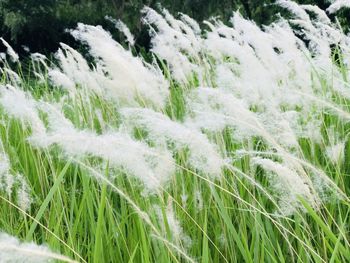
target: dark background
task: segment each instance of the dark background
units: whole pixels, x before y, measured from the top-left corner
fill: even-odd
[[[200,22],[213,16],[218,16],[225,21],[232,15],[232,11],[240,10],[244,17],[255,20],[259,24],[267,24],[274,20],[279,12],[285,12],[274,4],[275,0],[156,0],[73,0],[0,0],[0,33],[18,52],[23,53],[23,45],[30,48],[31,52],[49,53],[55,51],[58,47],[59,42],[64,42],[73,46],[77,45],[65,30],[74,28],[78,22],[96,25],[101,25],[112,33],[117,40],[122,37],[109,21],[103,18],[108,15],[121,20],[127,24],[136,38],[136,46],[147,50],[149,46],[149,36],[140,19],[140,11],[145,4],[158,10],[160,6],[167,8],[174,16],[179,12],[183,12]],[[342,10],[337,15],[345,28],[350,22],[350,10]],[[324,9],[329,6],[329,2],[325,0],[298,1],[304,4],[315,4]]]

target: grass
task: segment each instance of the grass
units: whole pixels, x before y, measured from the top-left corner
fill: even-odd
[[[2,194],[0,205],[0,226],[2,230],[24,239],[46,244],[54,250],[81,262],[183,262],[189,254],[193,260],[200,262],[344,262],[350,261],[349,238],[348,232],[350,207],[348,200],[336,200],[325,203],[316,211],[306,202],[301,200],[306,212],[299,212],[287,218],[273,214],[271,201],[248,180],[233,170],[226,170],[223,177],[214,181],[200,175],[186,167],[186,152],[178,152],[176,162],[185,168],[178,171],[167,188],[154,195],[146,196],[142,194],[142,187],[136,181],[125,176],[121,172],[111,170],[107,163],[99,172],[101,177],[108,178],[109,182],[98,181],[91,176],[93,166],[100,161],[89,158],[83,166],[79,160],[67,160],[62,157],[58,148],[43,150],[34,149],[26,140],[31,132],[18,121],[3,116],[5,124],[1,126],[0,134],[12,164],[12,169],[25,175],[29,183],[34,203],[28,212],[21,211],[8,196]],[[350,141],[346,142],[345,163],[334,165],[325,159],[319,145],[303,139],[300,143],[305,159],[328,174],[344,193],[348,194],[350,189],[348,157],[350,153]],[[99,130],[97,118],[94,114],[96,108],[100,109],[106,122],[112,124],[118,123],[118,115],[112,105],[94,95],[88,105],[78,98],[70,103],[67,114],[77,127],[88,127]],[[163,215],[169,204],[173,205],[176,215],[184,230],[193,241],[187,248],[180,242],[179,249],[186,252],[186,257],[157,235],[164,231],[163,239],[172,240],[172,227],[165,217],[160,221],[154,207],[158,205]],[[214,140],[226,148],[226,152],[234,152],[236,148],[228,130],[214,136]],[[251,175],[254,171],[249,165],[249,156],[232,163],[244,173]],[[175,115],[184,110],[180,99],[175,96],[181,96],[174,87],[175,97],[168,106]],[[348,125],[339,124],[333,117],[325,115],[324,127],[336,123],[345,135],[349,130]],[[43,94],[52,101],[58,94],[47,89]],[[147,213],[149,219],[145,219],[135,207]],[[258,149],[261,142],[257,137],[254,148]],[[34,90],[43,90],[43,87],[30,86]],[[184,194],[188,196],[184,205],[182,198]],[[258,170],[254,177],[262,176]],[[201,201],[195,193],[201,193]],[[262,180],[263,187],[269,182]],[[108,184],[113,183],[117,190]],[[113,173],[114,177],[105,177]]]
[[[287,150],[278,143],[276,138],[257,125],[265,137],[253,136],[248,139],[237,140],[234,129],[227,127],[219,132],[202,131],[229,159],[220,177],[214,178],[206,175],[189,165],[189,148],[172,149],[176,170],[169,182],[150,194],[141,182],[127,174],[125,170],[116,168],[107,160],[92,156],[66,156],[57,144],[48,148],[35,148],[28,140],[32,133],[32,129],[17,119],[11,117],[1,108],[0,137],[11,163],[11,172],[23,174],[27,180],[32,198],[31,208],[25,212],[17,203],[16,195],[0,191],[0,229],[23,240],[47,244],[52,250],[79,262],[107,263],[112,262],[250,262],[254,263],[263,262],[350,262],[350,197],[350,126],[349,122],[350,110],[349,101],[334,90],[330,82],[321,75],[316,67],[311,77],[316,90],[314,94],[300,94],[314,102],[322,111],[320,115],[322,139],[318,141],[307,138],[298,138],[297,149]],[[20,86],[36,99],[54,103],[61,101],[64,114],[80,130],[92,130],[99,134],[123,127],[123,121],[119,111],[119,104],[77,86],[77,94],[69,97],[66,91],[52,87],[47,80],[42,83],[19,71],[22,78]],[[267,174],[262,167],[250,164],[254,156],[263,156],[277,161],[282,159],[303,168],[298,170],[308,176],[328,178],[340,190],[338,194],[329,193],[317,207],[299,195],[297,202],[303,206],[290,215],[284,215]],[[164,75],[170,82],[170,93],[163,111],[169,118],[180,123],[186,119],[186,97],[190,91],[198,88],[200,81],[198,76],[191,78],[186,85],[175,81],[165,63],[158,59]],[[231,57],[216,60],[201,53],[196,59],[204,63],[204,81],[214,86],[215,63],[240,64]],[[326,147],[332,143],[329,131],[334,128],[338,138],[344,140],[344,159],[333,161],[326,155]],[[334,63],[349,88],[348,69],[344,63]],[[147,131],[135,128],[132,133],[134,140],[147,141]],[[150,103],[140,96],[137,102],[142,107],[148,107]],[[46,114],[41,112],[42,121],[48,122]],[[11,82],[4,73],[3,84]],[[243,117],[236,122],[250,124]],[[238,154],[241,149],[248,149],[245,153]],[[313,121],[311,112],[310,118],[303,121]],[[257,109],[249,108],[253,113]]]

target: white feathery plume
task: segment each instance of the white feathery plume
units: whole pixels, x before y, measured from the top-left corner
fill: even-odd
[[[1,69],[6,75],[9,80],[9,82],[13,84],[14,85],[19,85],[22,81],[21,77],[15,72],[9,68],[5,67]]]
[[[61,43],[61,49],[58,50],[55,55],[58,61],[63,74],[69,78],[72,82],[77,84],[83,88],[86,88],[96,93],[100,94],[103,91],[100,80],[106,78],[100,75],[97,71],[91,70],[87,62],[81,54],[72,48],[65,44]],[[67,88],[71,95],[76,93],[75,89],[69,90],[70,87],[62,87]],[[58,86],[62,86],[61,77],[57,83],[53,83]],[[52,81],[58,80],[54,78],[50,80]],[[51,71],[57,70],[55,67]],[[70,82],[68,86],[71,86]]]
[[[9,55],[12,62],[17,62],[19,60],[19,56],[18,55],[7,41],[6,41],[1,37],[0,39],[3,44],[7,49],[7,54]]]
[[[151,148],[144,143],[133,140],[128,134],[121,132],[111,132],[98,135],[92,131],[84,130],[77,130],[69,120],[60,112],[51,105],[46,103],[42,105],[41,109],[48,114],[48,119],[49,125],[48,132],[44,135],[37,136],[35,133],[29,140],[36,147],[46,148],[52,145],[57,145],[63,150],[67,157],[81,158],[87,156],[99,157],[109,162],[111,167],[120,168],[142,181],[150,191],[155,190],[166,183],[170,178],[174,172],[174,162],[170,154],[163,149]]]
[[[10,161],[5,151],[2,141],[0,139],[0,190],[6,193],[6,194],[10,199],[13,193],[17,195],[16,202],[22,210],[27,211],[30,207],[31,203],[30,189],[27,183],[26,178],[19,174],[15,175],[11,173],[10,168]]]
[[[182,22],[183,22],[192,29],[194,34],[196,35],[200,35],[202,30],[201,29],[197,21],[196,21],[187,15],[182,13],[180,13],[180,15]]]
[[[277,0],[276,3],[277,4],[284,8],[288,9],[289,11],[293,13],[301,19],[305,21],[309,21],[309,17],[307,13],[303,10],[302,6],[298,5],[296,2],[288,0]]]
[[[48,58],[46,56],[40,53],[36,52],[35,53],[31,53],[30,57],[35,61],[44,61]]]
[[[5,193],[9,196],[11,196],[13,187],[15,182],[14,176],[10,173],[10,162],[8,157],[6,153],[5,152],[4,147],[2,141],[0,141],[0,146],[1,150],[0,155],[0,186],[1,190],[6,192]]]
[[[327,129],[327,135],[329,143],[325,150],[326,150],[326,155],[330,160],[333,164],[337,164],[341,163],[344,159],[345,155],[345,140],[340,139],[339,136],[336,131],[337,130],[335,126],[332,126]]]
[[[343,142],[339,142],[339,143],[332,145],[326,147],[326,153],[330,160],[335,164],[336,164],[343,161],[344,157],[344,151],[345,143]]]
[[[169,93],[168,84],[158,67],[148,64],[139,57],[134,57],[130,51],[123,48],[120,44],[113,40],[110,34],[98,26],[90,26],[79,23],[77,28],[70,32],[76,39],[88,44],[90,49],[89,52],[95,59],[101,76],[105,76],[103,88],[107,90],[109,95],[118,100],[121,98],[132,101],[139,96],[143,100],[152,102],[156,107],[160,108],[164,107]]]
[[[321,23],[327,24],[331,24],[331,20],[330,19],[327,15],[326,12],[317,6],[315,5],[299,5],[305,10],[311,12],[317,15],[318,19]]]
[[[196,190],[194,194],[195,196],[196,203],[196,207],[200,212],[203,209],[204,205],[203,196],[202,198],[202,194],[198,189],[197,192]]]
[[[165,115],[145,108],[124,108],[120,111],[124,117],[126,125],[130,125],[132,127],[136,127],[144,129],[148,132],[148,139],[158,145],[162,145],[165,147],[168,145],[174,145],[176,150],[188,148],[189,152],[189,163],[195,168],[214,177],[221,175],[221,168],[224,164],[224,160],[220,156],[215,146],[209,142],[205,135],[180,123],[173,121]]]
[[[323,76],[327,76],[334,75],[333,69],[334,70],[332,58],[331,57],[332,51],[330,47],[331,45],[338,44],[342,39],[344,34],[339,32],[339,31],[336,27],[331,25],[329,19],[326,21],[324,12],[319,11],[317,7],[307,6],[305,9],[305,6],[298,6],[297,4],[290,1],[283,1],[284,2],[289,2],[288,6],[289,5],[295,6],[295,8],[289,8],[285,5],[281,5],[289,10],[298,18],[290,21],[291,23],[296,24],[302,28],[300,32],[301,32],[305,39],[307,39],[310,41],[309,46],[309,50],[313,57],[313,63],[317,65],[315,70],[319,71]],[[311,11],[317,14],[316,19],[312,20],[310,18],[305,11],[305,10]],[[300,16],[301,9],[305,12],[306,15]]]
[[[20,174],[17,174],[16,177],[18,184],[19,185],[17,191],[16,189],[17,203],[18,205],[22,210],[27,211],[28,211],[31,205],[32,201],[32,199],[30,193],[30,188],[24,176]]]
[[[271,182],[271,187],[278,193],[279,197],[279,211],[284,215],[290,215],[294,213],[297,208],[302,208],[302,205],[297,198],[301,197],[308,201],[311,206],[317,207],[318,201],[310,189],[308,183],[292,169],[287,166],[269,159],[255,157],[252,159],[252,163],[261,167],[268,173],[273,173],[269,175]]]
[[[180,240],[185,243],[183,244],[187,247],[189,247],[190,246],[192,241],[189,236],[188,236],[185,234],[180,222],[179,221],[176,217],[175,213],[171,199],[169,199],[168,204],[166,210],[166,219],[171,230],[173,235],[174,241],[175,239],[178,243]]]
[[[229,93],[219,89],[201,87],[192,91],[188,98],[188,118],[185,122],[187,126],[212,131],[220,131],[229,125],[236,129],[233,135],[241,140],[241,138],[247,138],[259,134],[260,128],[257,124],[256,117],[253,112],[249,111],[246,104],[241,100]]]
[[[345,8],[350,8],[350,0],[335,0],[337,1],[333,1],[335,2],[333,3],[327,8],[327,12],[330,14],[332,14],[338,12],[340,9]]]
[[[105,18],[113,23],[118,30],[122,33],[123,33],[126,38],[127,42],[132,46],[135,44],[135,40],[134,37],[130,31],[130,30],[125,23],[124,23],[120,20],[113,19],[112,17],[108,16],[105,17]]]
[[[23,91],[10,85],[0,86],[0,104],[3,108],[7,114],[14,118],[16,118],[27,124],[32,128],[33,132],[37,134],[41,134],[45,133],[45,127],[39,116],[36,106],[37,102],[34,100],[30,94]]]
[[[153,207],[158,218],[160,224],[162,228],[163,232],[166,232],[166,225],[164,224],[167,224],[172,235],[172,238],[175,243],[179,243],[183,242],[184,247],[188,247],[191,245],[192,241],[190,237],[184,233],[183,227],[182,227],[180,222],[176,217],[175,210],[174,212],[173,204],[171,199],[169,199],[165,210],[165,213],[163,213],[161,207],[155,205],[154,207]]]
[[[201,67],[190,61],[195,60],[199,61],[198,53],[201,47],[201,39],[198,33],[192,28],[196,26],[192,23],[189,24],[180,20],[176,20],[167,10],[163,9],[163,16],[151,8],[145,7],[142,11],[144,14],[143,21],[150,26],[150,33],[152,37],[151,41],[152,45],[152,52],[167,62],[173,78],[179,82],[185,84],[192,75],[193,74],[197,74],[201,82],[202,80],[201,76],[202,72]]]
[[[47,247],[42,245],[38,245],[32,242],[26,243],[20,241],[15,237],[14,237],[0,231],[0,262],[16,262],[37,263],[41,263],[50,262],[53,260],[58,260],[62,262],[68,262],[73,263],[74,261],[69,258],[53,252]]]
[[[57,69],[52,69],[48,71],[48,76],[51,82],[55,85],[59,87],[61,87],[68,90],[69,91],[74,92],[75,87],[75,83],[66,75],[59,70]]]
[[[303,130],[297,125],[298,115],[294,112],[290,111],[281,113],[277,111],[269,110],[265,112],[254,112],[250,110],[248,104],[242,99],[238,99],[230,93],[221,89],[207,88],[199,88],[196,90],[192,91],[187,101],[188,105],[188,116],[186,120],[186,126],[215,132],[220,131],[227,127],[235,128],[231,135],[239,142],[254,136],[262,136],[271,147],[276,147],[276,141],[282,145],[288,147],[295,147],[297,144],[297,136],[303,137]]]

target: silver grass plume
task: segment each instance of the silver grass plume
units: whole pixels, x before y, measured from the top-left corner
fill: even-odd
[[[69,258],[53,252],[47,247],[42,245],[38,245],[32,242],[28,242],[26,243],[22,242],[15,237],[14,237],[0,231],[0,262],[7,263],[20,263],[24,262],[29,263],[40,263],[51,262],[54,260],[58,260],[61,262],[76,262]]]

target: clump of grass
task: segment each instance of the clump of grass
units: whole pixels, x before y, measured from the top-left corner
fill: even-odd
[[[3,143],[0,167],[1,182],[0,228],[8,233],[38,244],[44,243],[65,257],[53,253],[45,247],[22,244],[5,234],[3,240],[12,240],[10,247],[0,240],[0,256],[4,254],[10,261],[23,260],[10,256],[9,251],[33,252],[42,262],[51,259],[86,262],[261,262],[346,262],[350,260],[348,228],[349,220],[349,122],[349,38],[317,6],[299,5],[290,1],[277,2],[292,13],[292,20],[282,19],[262,28],[235,12],[229,26],[216,19],[205,22],[207,28],[201,29],[196,21],[181,13],[178,20],[165,9],[159,13],[149,8],[144,9],[144,22],[149,26],[152,39],[152,61],[147,61],[133,51],[133,36],[123,23],[109,18],[127,36],[130,49],[125,49],[100,27],[80,24],[70,33],[88,47],[91,63],[80,53],[63,43],[56,55],[56,62],[50,62],[44,55],[32,54],[33,81],[10,69],[10,63],[18,63],[15,51],[5,42],[11,62],[5,62],[0,93],[1,118],[0,135]],[[17,175],[19,198],[7,190],[12,173]]]

